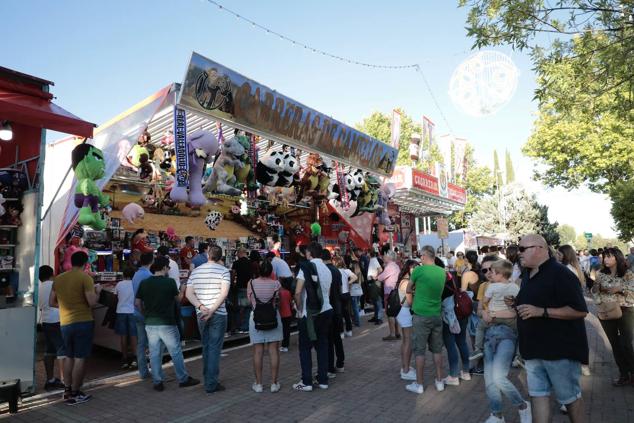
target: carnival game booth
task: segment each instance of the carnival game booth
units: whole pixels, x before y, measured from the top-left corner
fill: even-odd
[[[188,66],[184,82],[171,84],[98,128],[90,144],[104,156],[103,178],[94,181],[99,191],[93,194],[100,199],[107,196],[96,212],[76,208],[74,201],[78,185],[71,169],[47,164],[45,173],[55,187],[46,192],[45,204],[52,204],[50,212],[43,224],[43,235],[49,242],[43,246],[43,256],[60,267],[65,261],[64,250],[87,247],[93,259],[91,270],[98,281],[115,283],[129,258],[130,235],[142,227],[147,235],[144,242],[150,250],[165,244],[176,254],[188,234],[220,245],[225,252],[226,265],[230,267],[237,247],[243,245],[252,250],[274,250],[286,255],[297,243],[308,242],[312,235],[327,243],[370,245],[371,239],[365,228],[355,228],[354,219],[363,218],[371,226],[378,208],[381,176],[390,176],[396,161],[395,149],[276,92],[194,52]],[[66,163],[79,142],[71,138],[49,145],[47,155],[55,158],[52,163]],[[117,349],[115,338],[104,341],[107,328],[97,330],[95,343]],[[97,317],[98,328],[106,320],[106,315]]]
[[[92,137],[94,125],[80,119],[53,103],[49,89],[53,82],[0,67],[0,331],[2,338],[0,345],[0,382],[20,380],[18,391],[32,393],[36,389],[34,376],[37,306],[38,301],[49,301],[37,298],[38,270],[42,262],[39,252],[41,239],[39,222],[44,211],[41,206],[45,180],[42,176],[45,154],[45,130],[49,129],[85,137]],[[6,399],[4,384],[0,393],[0,403]],[[11,411],[16,411],[12,404]]]

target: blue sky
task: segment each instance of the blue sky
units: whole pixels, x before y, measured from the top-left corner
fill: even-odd
[[[398,105],[418,119],[424,114],[436,121],[438,134],[448,131],[420,76],[412,70],[378,70],[341,63],[292,45],[236,19],[204,0],[101,1],[59,0],[2,0],[3,15],[10,16],[0,27],[0,37],[3,41],[1,65],[54,81],[53,91],[59,104],[86,120],[102,123],[171,82],[182,80],[191,51],[196,51],[311,107],[352,125],[375,110],[387,112]],[[551,207],[551,218],[574,225],[578,231],[591,231],[611,235],[608,201],[603,197],[595,197],[583,191],[568,193],[560,189],[546,191],[530,180],[531,161],[521,155],[521,147],[530,133],[537,105],[532,102],[534,83],[530,63],[525,54],[505,48],[495,49],[509,55],[520,70],[519,85],[513,98],[506,107],[495,115],[484,118],[468,117],[453,106],[448,95],[449,79],[455,67],[470,55],[471,40],[465,36],[465,9],[458,9],[454,0],[385,2],[352,0],[343,2],[330,0],[320,2],[227,0],[221,3],[256,22],[317,48],[360,61],[382,64],[421,64],[437,99],[455,134],[467,138],[474,145],[480,162],[492,164],[492,149],[510,149],[518,176]],[[587,200],[599,205],[590,217]],[[576,211],[577,206],[585,211],[583,215]]]

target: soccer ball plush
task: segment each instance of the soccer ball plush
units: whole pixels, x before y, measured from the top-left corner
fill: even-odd
[[[209,213],[208,214],[205,219],[205,225],[211,230],[216,230],[218,226],[221,222],[223,218],[223,214],[217,211],[213,211]]]

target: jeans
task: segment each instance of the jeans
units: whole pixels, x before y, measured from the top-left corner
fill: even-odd
[[[351,296],[351,300],[353,316],[352,315],[353,321],[355,326],[359,327],[360,325],[359,310],[360,312],[360,302],[361,296]]]
[[[227,322],[227,316],[214,313],[211,318],[206,321],[198,319],[198,323],[201,339],[203,351],[203,371],[205,390],[208,392],[214,392],[219,382],[219,365],[221,352],[224,340],[224,334],[226,330]]]
[[[459,334],[455,334],[451,333],[447,324],[443,322],[443,340],[447,352],[449,368],[449,375],[453,377],[458,377],[460,369],[459,362],[462,361],[462,371],[469,372],[469,349],[466,340],[466,329],[468,321],[468,317],[463,319],[458,321],[461,329]]]
[[[634,351],[632,343],[633,342],[634,320],[634,308],[630,307],[622,307],[622,317],[615,320],[599,320],[612,347],[614,359],[620,372],[620,377],[629,377],[634,374]]]
[[[172,359],[176,375],[180,384],[188,380],[189,376],[185,368],[184,358],[182,353],[180,336],[177,325],[147,325],[145,328],[149,345],[152,378],[154,384],[160,384],[164,379],[164,374],[162,368],[162,354],[163,350],[161,342],[165,345]]]
[[[283,338],[281,346],[285,348],[288,348],[290,343],[290,326],[292,322],[293,318],[292,316],[288,317],[285,317],[281,318],[283,327]]]
[[[492,413],[502,413],[502,393],[510,400],[513,405],[518,406],[524,405],[524,400],[522,396],[515,386],[511,383],[507,377],[515,353],[516,341],[516,337],[512,330],[506,326],[498,325],[490,328],[487,332],[484,347],[484,370],[485,386],[490,408]]]
[[[377,298],[372,300],[373,304],[374,310],[374,316],[373,316],[375,320],[382,320],[383,318],[383,298],[379,297]]]
[[[137,330],[137,360],[139,375],[141,379],[145,379],[149,376],[149,372],[148,365],[146,357],[146,350],[148,347],[148,338],[146,333],[146,329],[145,322],[144,318],[135,313],[136,324]]]
[[[525,367],[527,378],[528,392],[531,397],[549,397],[553,391],[558,402],[563,405],[568,405],[580,398],[582,393],[580,384],[581,370],[581,362],[568,359],[552,360],[530,359],[525,361]]]
[[[329,334],[328,363],[328,371],[333,373],[337,370],[334,368],[344,368],[345,356],[342,337],[341,339],[341,323],[333,321],[331,327]],[[341,316],[334,315],[336,319],[341,319]],[[335,354],[336,356],[336,365],[335,362]]]
[[[328,352],[329,348],[329,334],[332,323],[333,310],[328,310],[317,315],[314,319],[314,324],[317,337],[317,341],[312,342],[309,337],[307,327],[307,317],[301,318],[298,323],[299,331],[299,351],[302,376],[302,384],[312,386],[312,356],[311,351],[314,347],[317,353],[318,375],[318,383],[328,385],[328,364],[329,356]]]
[[[349,293],[342,293],[340,299],[341,297],[341,308],[342,316],[345,322],[345,331],[352,331],[352,322],[350,314],[350,309],[351,297]]]

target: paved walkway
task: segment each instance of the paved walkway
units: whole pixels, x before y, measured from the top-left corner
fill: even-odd
[[[228,390],[209,395],[199,386],[183,389],[178,388],[171,366],[167,366],[168,381],[164,393],[154,392],[149,381],[139,381],[134,374],[119,375],[85,390],[95,396],[89,403],[72,407],[66,406],[57,395],[46,398],[35,397],[24,401],[19,414],[9,417],[5,408],[0,408],[0,419],[7,418],[16,422],[166,422],[194,422],[213,421],[236,422],[258,421],[293,422],[438,422],[483,422],[489,414],[482,377],[477,376],[457,387],[447,387],[444,392],[436,392],[431,384],[431,356],[426,371],[426,392],[420,396],[404,391],[405,382],[399,379],[399,342],[381,342],[387,331],[385,325],[378,327],[366,323],[344,342],[347,356],[344,374],[339,374],[327,391],[317,390],[309,393],[292,391],[291,385],[299,380],[299,363],[294,335],[290,353],[282,354],[280,379],[283,391],[275,394],[268,392],[257,394],[249,389],[253,380],[250,346],[237,347],[224,352],[221,362],[221,380]],[[587,324],[591,345],[591,362],[592,376],[583,378],[583,394],[589,422],[614,423],[634,422],[634,387],[613,388],[610,383],[616,372],[609,345],[595,317],[589,316]],[[187,368],[194,377],[201,377],[202,365],[198,356],[188,359]],[[526,393],[526,384],[523,372],[513,369],[511,379]],[[518,422],[516,413],[507,403],[506,422]],[[564,422],[568,419],[557,411],[553,421]],[[270,380],[265,365],[265,381]]]

